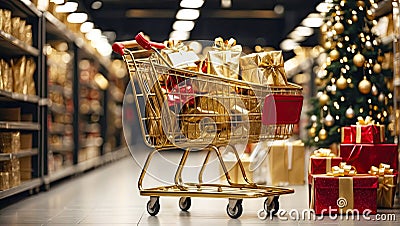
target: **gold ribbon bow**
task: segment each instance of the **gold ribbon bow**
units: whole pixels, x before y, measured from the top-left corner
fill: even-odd
[[[362,117],[360,116],[356,119],[358,119],[357,125],[375,125],[375,121],[371,118],[373,117],[367,116],[366,115],[365,119]]]
[[[188,51],[190,50],[189,46],[185,45],[179,40],[167,40],[169,41],[165,41],[164,44],[167,48],[167,49],[173,51],[171,52]]]
[[[241,46],[237,45],[236,44],[236,40],[232,38],[231,38],[228,40],[222,40],[224,39],[220,37],[216,37],[214,41],[214,45],[213,48],[219,50],[224,51],[228,50],[237,51],[242,51]]]
[[[336,156],[333,152],[332,154],[330,149],[322,148],[321,148],[316,150],[315,150],[312,155],[312,156],[319,157],[336,157]]]
[[[281,81],[282,79],[286,86],[288,83],[286,76],[286,74],[284,68],[284,63],[282,55],[280,51],[271,51],[266,53],[269,53],[264,55],[263,56],[258,64],[258,66],[265,69],[266,70],[266,74],[272,74],[273,78],[274,84],[280,84],[280,79]]]
[[[342,162],[338,165],[340,166],[333,166],[330,173],[329,171],[327,174],[327,175],[336,177],[351,176],[355,176],[357,173],[357,171],[355,167],[351,165],[348,165],[344,162]]]
[[[371,175],[377,175],[381,176],[388,175],[393,175],[393,172],[394,170],[390,168],[390,165],[382,163],[380,163],[379,168],[375,166],[371,166],[370,171],[367,172]]]
[[[394,190],[396,186],[395,184],[396,182],[394,178],[393,172],[394,170],[390,168],[390,165],[382,163],[378,166],[380,167],[372,166],[371,165],[370,171],[367,172],[371,175],[375,175],[379,176],[379,183],[377,191],[377,201],[378,207],[387,207],[391,208],[393,205]]]

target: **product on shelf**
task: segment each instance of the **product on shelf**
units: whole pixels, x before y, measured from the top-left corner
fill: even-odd
[[[0,30],[4,30],[3,31],[10,34],[12,30],[11,13],[11,11],[6,9],[0,9]]]
[[[20,138],[20,132],[0,132],[0,153],[15,153],[19,152],[20,148],[20,143],[21,145]]]
[[[7,190],[10,188],[9,181],[9,173],[7,172],[0,172],[0,191]]]
[[[14,187],[19,185],[21,181],[20,176],[20,164],[19,159],[15,158],[10,159],[12,160],[5,161],[1,161],[0,164],[0,171],[3,172],[8,172],[9,176],[9,182],[10,188]]]
[[[35,82],[33,77],[36,69],[36,64],[33,58],[29,58],[25,56],[18,58],[12,58],[9,63],[5,59],[0,59],[0,89],[10,92],[20,93],[27,95],[36,95],[36,91]]]

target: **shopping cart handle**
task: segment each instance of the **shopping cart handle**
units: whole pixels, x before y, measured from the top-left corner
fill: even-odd
[[[135,37],[135,39],[139,45],[143,47],[144,49],[149,50],[153,47],[157,49],[164,49],[165,47],[165,45],[161,43],[152,42],[146,39],[145,38],[143,34],[144,33],[138,33]]]

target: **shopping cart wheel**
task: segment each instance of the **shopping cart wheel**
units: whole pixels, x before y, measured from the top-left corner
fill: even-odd
[[[267,216],[271,215],[270,214],[274,215],[278,212],[279,208],[279,196],[268,196],[264,202],[264,209],[266,212]]]
[[[239,218],[242,214],[243,210],[242,203],[242,199],[236,200],[234,200],[230,199],[226,209],[227,213],[230,217],[234,219]]]
[[[186,211],[190,209],[189,208],[191,207],[191,198],[189,197],[181,197],[179,201],[179,206],[182,211]]]
[[[147,212],[152,216],[153,216],[157,215],[160,209],[159,197],[150,197],[150,201],[148,201],[147,206]]]

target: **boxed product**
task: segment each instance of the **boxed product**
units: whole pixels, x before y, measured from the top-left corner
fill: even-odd
[[[0,132],[0,153],[15,153],[19,151],[20,149],[20,132]]]
[[[21,109],[19,108],[2,108],[1,111],[0,117],[0,121],[21,121]]]
[[[309,174],[323,174],[327,173],[331,171],[332,166],[339,165],[340,162],[342,162],[342,157],[337,157],[335,154],[331,153],[331,149],[319,149],[315,151],[314,151],[313,155],[310,156],[309,167]]]
[[[379,182],[378,186],[377,195],[377,204],[378,208],[393,208],[397,182],[397,178],[398,172],[393,169],[390,168],[390,165],[384,164],[380,164],[379,167],[373,166],[371,166],[369,173],[369,174],[378,176],[379,177],[378,182]]]
[[[20,164],[20,175],[21,181],[29,180],[32,179],[32,157],[30,156],[25,157],[19,158]]]
[[[372,165],[376,166],[382,163],[390,165],[392,168],[397,169],[398,167],[398,148],[397,144],[340,144],[340,157],[342,157],[344,161],[356,167],[359,173],[368,173]]]
[[[232,38],[228,40],[224,40],[220,37],[217,37],[214,42],[213,50],[209,51],[207,57],[207,73],[217,75],[223,77],[238,79],[239,71],[240,67],[239,66],[240,57],[242,52],[242,48],[241,45],[236,45],[236,40]]]
[[[241,57],[240,60],[241,76],[243,80],[250,82],[261,84],[274,85],[279,86],[288,84],[286,73],[284,69],[284,62],[283,58],[282,51],[271,51],[267,52],[254,53]]]
[[[1,164],[1,168],[3,169],[0,169],[3,172],[8,172],[9,178],[9,184],[10,188],[17,186],[20,184],[20,164],[19,159],[15,158],[12,159],[7,161],[2,161]]]
[[[233,152],[229,152],[223,156],[224,163],[227,169],[231,182],[240,184],[247,183],[244,179],[238,162]],[[240,158],[241,161],[244,168],[244,171],[246,175],[246,178],[251,182],[253,182],[253,173],[250,169],[250,164],[251,162],[248,154],[243,154]],[[226,182],[227,180],[224,172],[221,166],[220,168],[220,179],[222,182]]]
[[[357,125],[352,125],[349,127],[343,127],[341,131],[342,133],[342,143],[371,143],[369,144],[383,143],[385,140],[385,129],[384,125],[375,124],[374,120],[368,115],[365,119],[358,117]]]
[[[310,208],[314,209],[316,214],[320,215],[335,214],[339,214],[353,213],[357,211],[361,214],[365,211],[369,211],[370,214],[375,214],[377,210],[377,197],[378,179],[376,176],[368,175],[342,176],[320,175],[312,175],[311,190],[311,201]]]
[[[1,172],[0,170],[0,191],[6,190],[10,188],[9,181],[9,173],[7,172]]]
[[[305,157],[305,152],[304,143],[299,140],[293,141],[286,141],[262,142],[254,149],[251,155],[251,159],[253,163],[254,173],[256,177],[255,183],[267,183],[275,186],[300,185],[305,183],[304,173]]]
[[[200,60],[196,53],[188,46],[181,42],[182,41],[174,40],[170,40],[166,42],[166,48],[161,50],[161,53],[171,66],[175,68],[181,68],[191,70],[198,71],[198,67],[196,63]]]

